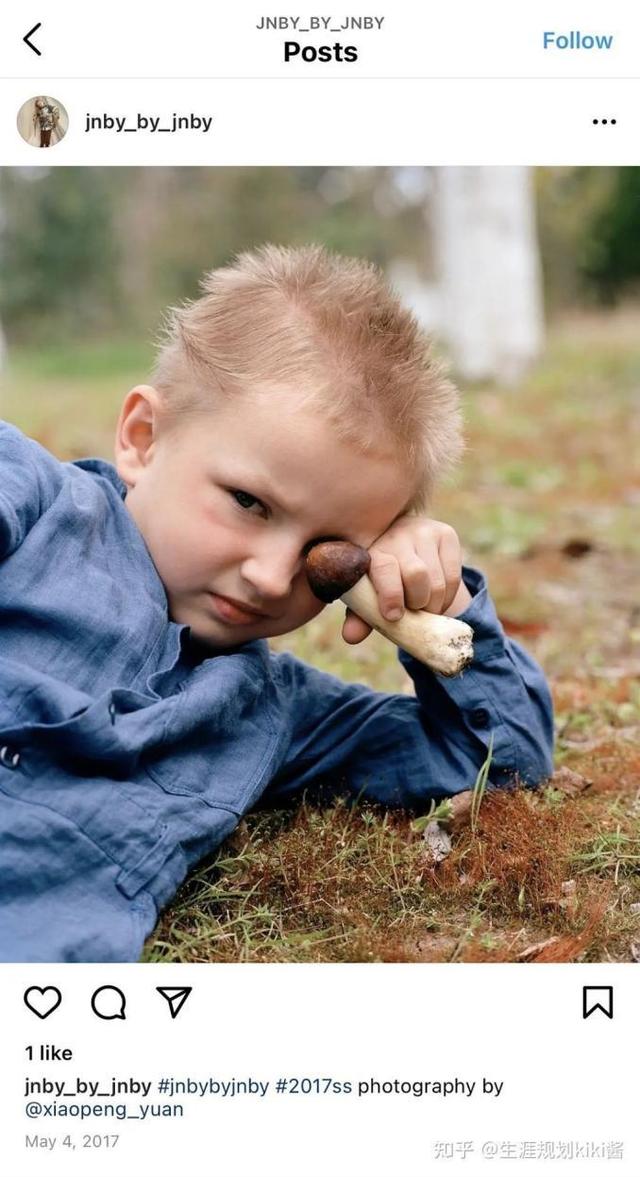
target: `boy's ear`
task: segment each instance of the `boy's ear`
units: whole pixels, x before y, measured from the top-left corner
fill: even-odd
[[[116,430],[115,447],[115,464],[120,477],[130,487],[135,486],[141,472],[151,460],[158,431],[160,412],[160,400],[157,391],[150,385],[140,385],[133,388],[126,396],[122,406]]]

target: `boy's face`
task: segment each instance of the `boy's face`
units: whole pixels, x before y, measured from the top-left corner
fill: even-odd
[[[118,428],[116,465],[129,490],[125,502],[141,531],[166,591],[172,620],[190,625],[193,635],[213,648],[231,647],[259,637],[268,637],[292,631],[318,614],[323,607],[310,590],[303,566],[307,546],[321,537],[344,538],[367,547],[403,512],[413,489],[392,447],[365,455],[337,437],[315,409],[301,407],[295,391],[282,390],[260,397],[230,401],[169,427],[162,424],[161,402],[153,389],[143,385],[131,391],[125,401]]]

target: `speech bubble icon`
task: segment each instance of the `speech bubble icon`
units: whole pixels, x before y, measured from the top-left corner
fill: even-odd
[[[126,1000],[124,993],[118,987],[110,985],[104,985],[95,990],[91,998],[91,1006],[95,1014],[100,1018],[106,1020],[120,1019],[124,1020],[126,1016],[125,1012]]]

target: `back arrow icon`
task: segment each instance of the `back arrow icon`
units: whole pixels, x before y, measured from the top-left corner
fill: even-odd
[[[42,56],[41,52],[35,45],[31,43],[30,38],[41,26],[41,22],[38,22],[31,30],[23,37],[23,41],[28,45],[31,50],[39,56]]]

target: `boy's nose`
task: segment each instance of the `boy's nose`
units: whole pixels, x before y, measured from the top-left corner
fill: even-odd
[[[285,598],[289,596],[295,578],[303,567],[304,559],[299,547],[294,550],[278,550],[274,549],[251,555],[242,565],[241,572],[244,580],[251,585],[253,596],[265,603]]]

